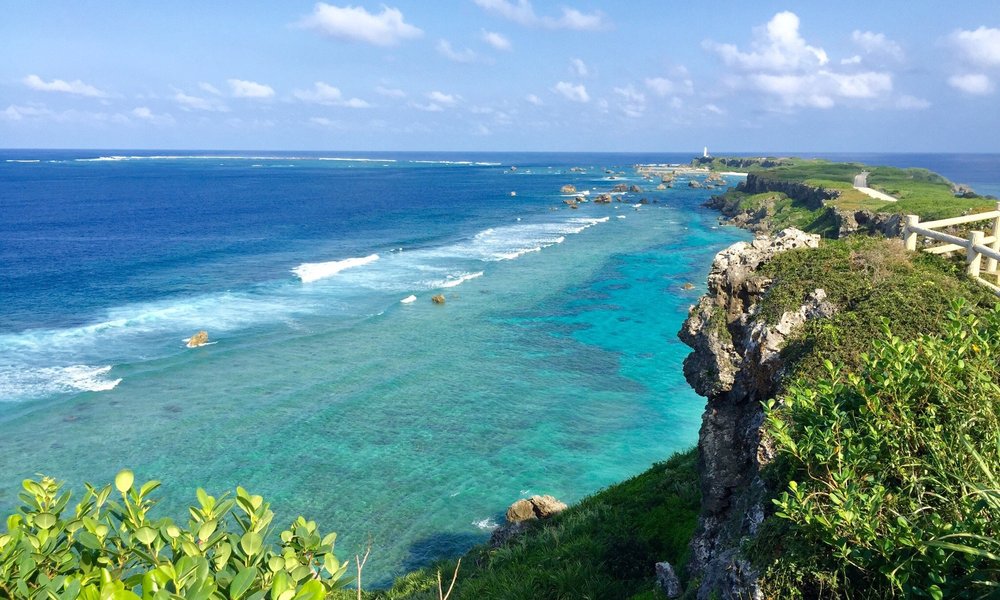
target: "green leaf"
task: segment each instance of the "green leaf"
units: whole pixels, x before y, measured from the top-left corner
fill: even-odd
[[[324,600],[326,593],[326,591],[322,583],[318,580],[313,579],[309,581],[299,589],[299,591],[294,595],[293,600]]]
[[[44,513],[39,513],[34,516],[34,525],[41,530],[47,530],[54,526],[56,522],[56,518],[52,513],[42,512]]]
[[[240,545],[244,552],[249,556],[256,555],[260,550],[263,544],[263,537],[258,533],[250,531],[243,535],[240,541]]]
[[[245,567],[237,573],[232,582],[229,589],[229,595],[232,600],[239,600],[241,596],[249,590],[257,575],[257,569],[254,567]]]
[[[157,532],[153,529],[147,526],[142,526],[134,534],[135,539],[136,539],[143,544],[148,545],[152,544],[157,537]]]
[[[88,531],[81,531],[75,535],[75,539],[85,547],[95,550],[99,550],[103,548],[103,545],[96,535]]]
[[[134,475],[132,471],[128,469],[122,469],[115,477],[115,486],[118,491],[124,494],[131,489],[134,481]]]
[[[217,527],[217,521],[211,520],[202,524],[198,532],[198,538],[201,540],[208,540],[215,531]]]
[[[931,585],[927,590],[927,592],[933,600],[943,600],[943,593],[939,586],[935,585]]]

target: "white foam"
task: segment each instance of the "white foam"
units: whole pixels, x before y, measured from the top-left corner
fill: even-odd
[[[463,273],[457,276],[449,276],[446,280],[438,282],[432,287],[449,288],[455,287],[469,280],[478,278],[484,275],[484,271],[477,271],[479,272],[467,273]]]
[[[38,163],[42,161],[36,159],[8,159],[4,162],[13,163]]]
[[[113,367],[108,366],[71,365],[60,367],[50,367],[31,369],[0,369],[0,401],[16,401],[42,397],[58,393],[96,392],[113,390],[123,379],[106,377]]]
[[[492,517],[487,517],[487,518],[471,522],[473,525],[482,530],[487,531],[491,531],[497,529],[499,525],[495,521]]]
[[[407,304],[411,303],[416,301],[417,297],[414,295],[410,295],[400,300],[400,303]]]
[[[380,258],[378,254],[372,254],[365,257],[357,257],[345,259],[337,261],[331,261],[319,263],[303,263],[291,270],[304,284],[333,276],[346,269],[362,266],[375,262]]]

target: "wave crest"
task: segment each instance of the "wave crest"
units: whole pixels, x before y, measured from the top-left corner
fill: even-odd
[[[380,258],[378,254],[372,254],[365,257],[357,257],[345,259],[337,261],[331,261],[319,263],[303,263],[291,270],[304,284],[333,276],[346,269],[362,266],[375,262]]]

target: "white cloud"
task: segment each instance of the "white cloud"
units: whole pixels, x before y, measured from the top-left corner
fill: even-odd
[[[956,75],[949,77],[948,82],[951,86],[965,93],[972,95],[986,95],[991,94],[994,90],[994,85],[990,78],[984,74],[975,73],[977,74],[966,74]]]
[[[405,98],[407,94],[403,90],[396,88],[389,88],[381,86],[376,86],[375,91],[380,95],[393,98]]]
[[[867,72],[852,74],[840,74],[822,70],[814,74],[804,75],[783,74],[779,75],[763,73],[755,74],[748,77],[750,87],[775,97],[784,105],[790,107],[800,106],[827,109],[834,107],[838,99],[874,99],[888,94],[892,89],[892,77],[888,73],[874,72]]]
[[[70,82],[58,79],[46,82],[37,75],[31,74],[23,78],[23,83],[31,89],[39,91],[67,93],[89,97],[104,98],[108,96],[108,94],[91,85],[85,83],[78,79]]]
[[[589,102],[590,97],[586,90],[585,86],[582,84],[575,85],[564,81],[560,81],[554,86],[553,91],[572,101],[584,103]]]
[[[544,103],[541,98],[534,94],[529,94],[525,96],[525,100],[531,104],[537,106],[542,106]]]
[[[369,108],[371,105],[367,102],[359,98],[355,98],[345,99],[340,89],[324,82],[315,82],[313,88],[308,90],[293,90],[293,97],[304,102],[333,106],[340,106],[352,108]]]
[[[623,99],[620,108],[625,115],[632,118],[637,118],[642,116],[646,109],[646,99],[644,94],[636,90],[633,85],[630,84],[623,88],[614,88],[614,92]]]
[[[440,104],[447,106],[453,106],[462,98],[459,96],[438,91],[433,91],[426,94],[426,95],[433,103]]]
[[[28,118],[39,118],[51,116],[53,113],[49,109],[30,106],[9,105],[0,115],[6,120],[15,121],[19,121]]]
[[[512,49],[512,45],[508,38],[499,33],[488,31],[484,29],[481,32],[481,39],[496,50],[504,51],[508,51]]]
[[[413,108],[427,112],[442,112],[444,109],[439,104],[433,103],[422,104],[414,102],[411,102],[409,105]]]
[[[727,114],[725,110],[712,103],[703,105],[704,110],[713,114],[718,115],[722,115]]]
[[[563,7],[561,17],[538,16],[529,0],[474,0],[477,5],[486,10],[507,19],[526,26],[539,26],[553,29],[594,30],[605,28],[606,24],[604,14],[599,11],[591,13],[585,13],[570,7]]]
[[[392,46],[406,40],[420,37],[424,31],[404,21],[403,13],[399,9],[383,6],[381,12],[377,14],[369,13],[365,8],[350,6],[340,7],[320,2],[315,5],[313,14],[303,19],[299,24],[303,27],[315,30],[327,36],[348,40],[367,43],[379,46]]]
[[[324,117],[311,117],[308,122],[325,127],[334,128],[343,128],[344,124],[340,121],[334,120]]]
[[[224,112],[228,112],[228,107],[218,99],[212,98],[205,98],[189,95],[178,89],[173,96],[174,101],[178,103],[181,109],[187,111],[194,110]]]
[[[644,79],[645,86],[653,93],[658,96],[663,97],[678,93],[689,94],[693,94],[693,82],[688,78],[684,78],[678,81],[662,77],[653,77]],[[681,74],[686,77],[686,70],[682,70]]]
[[[221,96],[222,92],[217,88],[211,84],[204,82],[199,82],[198,87],[204,91],[216,96]]]
[[[275,93],[273,89],[267,85],[252,81],[235,79],[228,79],[227,82],[229,84],[231,92],[234,97],[245,98],[256,98],[260,99],[273,97]]]
[[[896,99],[895,107],[902,110],[923,110],[928,108],[932,105],[928,100],[910,95],[903,95]]]
[[[965,59],[975,64],[987,67],[1000,66],[1000,29],[981,26],[975,30],[957,30],[951,36],[951,41],[959,50]]]
[[[452,61],[462,63],[469,63],[473,62],[477,59],[477,55],[473,50],[466,48],[460,51],[453,48],[450,43],[444,39],[440,39],[436,46],[438,53]]]
[[[571,71],[576,75],[580,77],[587,77],[589,74],[589,70],[587,66],[584,61],[578,58],[572,58],[571,61]]]
[[[135,118],[157,125],[170,125],[175,122],[174,118],[169,114],[165,113],[161,114],[154,113],[149,107],[141,106],[133,109],[130,114]]]
[[[885,56],[901,62],[904,58],[904,53],[902,47],[897,43],[887,38],[883,33],[855,30],[852,34],[852,38],[853,42],[867,53],[872,54]]]
[[[793,13],[787,11],[776,14],[763,28],[755,28],[751,51],[744,52],[732,44],[721,44],[706,40],[702,46],[718,54],[727,65],[746,71],[790,72],[825,65],[829,60],[825,51],[821,48],[808,45],[799,33],[799,17]]]
[[[856,65],[862,63],[862,57],[859,55],[855,55],[848,58],[841,59],[840,64],[843,65]]]

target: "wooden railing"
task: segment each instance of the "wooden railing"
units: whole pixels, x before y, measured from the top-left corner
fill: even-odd
[[[1000,262],[1000,202],[997,203],[997,210],[960,217],[922,222],[918,215],[907,215],[903,232],[904,243],[907,250],[917,250],[918,236],[923,236],[943,243],[942,244],[921,249],[927,252],[937,254],[964,250],[966,255],[967,271],[970,277],[1000,294],[1000,274],[997,267]],[[981,221],[992,221],[989,236],[986,231],[974,230],[969,232],[968,239],[944,233],[935,229],[951,226]],[[986,280],[986,276],[991,277],[993,281]]]

